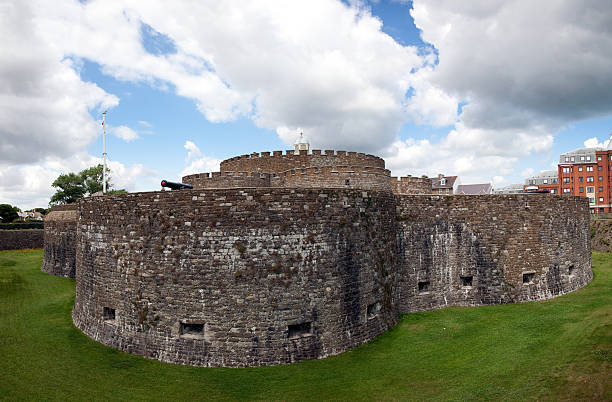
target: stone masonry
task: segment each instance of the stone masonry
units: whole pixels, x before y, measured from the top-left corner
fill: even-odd
[[[66,248],[75,250],[76,294],[73,316],[75,325],[92,338],[120,350],[163,361],[190,365],[231,367],[273,365],[334,355],[374,338],[394,325],[401,314],[455,305],[472,306],[547,299],[581,288],[591,280],[588,199],[534,194],[524,195],[451,196],[415,195],[424,189],[427,178],[391,178],[381,158],[363,154],[327,151],[309,154],[304,151],[299,155],[276,153],[255,154],[223,161],[220,173],[185,176],[196,188],[188,190],[109,195],[82,199],[76,206],[74,220],[65,218],[66,226],[59,229],[60,215],[55,218],[56,235],[45,237],[52,243],[64,238]],[[66,235],[76,222],[74,244]],[[53,243],[45,254],[45,260],[53,256]]]
[[[57,206],[53,207],[47,215],[45,219],[44,242],[44,255],[42,271],[53,275],[71,278],[75,278],[75,260],[76,254],[75,243],[77,216],[76,203],[71,205]]]

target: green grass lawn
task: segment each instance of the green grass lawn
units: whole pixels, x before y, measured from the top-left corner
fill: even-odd
[[[478,399],[511,400],[535,399],[554,400],[612,400],[612,254],[593,253],[595,279],[590,285],[576,292],[549,301],[473,308],[455,308],[405,315],[395,328],[367,344],[336,357],[284,366],[238,369],[189,367],[160,363],[111,349],[89,339],[72,325],[70,314],[74,298],[74,280],[54,277],[41,272],[42,250],[0,252],[0,400],[111,400],[274,399],[291,400],[320,399],[363,400],[434,399],[471,400]]]

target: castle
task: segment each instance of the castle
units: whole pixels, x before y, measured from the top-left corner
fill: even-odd
[[[182,179],[194,189],[109,195],[81,199],[77,204],[54,208],[46,221],[43,272],[76,278],[76,296],[72,315],[74,324],[90,337],[106,345],[160,361],[190,365],[238,367],[272,365],[331,356],[368,341],[395,325],[401,314],[453,306],[476,306],[547,299],[576,290],[593,279],[590,261],[589,207],[587,198],[529,194],[470,196],[432,196],[430,178],[392,178],[381,157],[351,152],[310,150],[301,143],[294,150],[238,156],[221,162],[219,173],[189,175]]]

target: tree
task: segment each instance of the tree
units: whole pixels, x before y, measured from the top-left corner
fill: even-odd
[[[103,166],[99,163],[97,166],[91,167],[82,171],[77,174],[74,173],[62,174],[53,182],[52,186],[58,188],[55,194],[51,197],[50,204],[55,205],[72,203],[85,196],[89,196],[95,193],[102,191],[103,187],[102,182],[102,174]],[[106,178],[107,188],[111,192],[126,191],[124,190],[110,190],[112,186],[110,182],[110,169],[106,168]]]
[[[2,219],[2,223],[8,223],[12,222],[19,217],[18,212],[18,208],[14,207],[9,204],[0,204],[0,216]]]

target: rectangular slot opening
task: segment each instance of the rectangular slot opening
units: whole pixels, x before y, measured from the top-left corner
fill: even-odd
[[[202,338],[204,335],[204,323],[188,323],[180,322],[180,335],[184,337],[193,338]]]
[[[574,272],[575,268],[573,264],[568,267],[568,273],[570,276],[574,274]]]
[[[367,307],[367,313],[366,315],[368,319],[375,318],[373,317],[377,316],[380,309],[380,303],[378,302],[374,302],[376,303],[370,304]]]
[[[460,278],[462,287],[472,287],[473,279],[473,277],[471,276],[461,276]]]
[[[108,307],[104,307],[103,310],[103,318],[106,322],[107,321],[115,320],[115,309]]]
[[[301,323],[288,325],[288,337],[291,338],[297,338],[312,334],[312,329],[311,322],[305,322]]]
[[[535,273],[523,273],[523,284],[532,284],[535,276]]]
[[[429,281],[419,281],[418,284],[418,289],[419,293],[429,292],[430,283]]]

